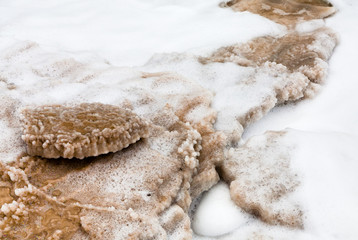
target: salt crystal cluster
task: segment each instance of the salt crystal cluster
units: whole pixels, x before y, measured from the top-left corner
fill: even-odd
[[[115,152],[127,147],[138,140],[143,137],[148,137],[148,123],[140,118],[135,114],[128,110],[106,104],[96,103],[84,103],[72,107],[68,106],[54,105],[42,106],[35,108],[26,108],[23,112],[23,124],[24,132],[22,139],[26,142],[28,154],[35,156],[40,156],[48,158],[57,158],[61,157],[68,158],[77,158],[82,159],[85,157],[96,156],[110,152]]]

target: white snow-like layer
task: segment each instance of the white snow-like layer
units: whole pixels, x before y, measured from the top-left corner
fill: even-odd
[[[212,188],[208,193],[204,194],[203,198],[201,199],[200,204],[196,210],[193,220],[194,220],[192,226],[194,231],[199,234],[210,236],[217,236],[225,234],[232,231],[240,226],[245,224],[250,221],[252,217],[248,214],[244,212],[231,201],[230,197],[229,188],[224,182],[220,182]],[[208,207],[210,209],[208,212]]]
[[[303,202],[306,214],[306,223],[305,232],[309,233],[313,238],[320,239],[357,239],[358,234],[358,230],[356,226],[358,222],[358,189],[355,187],[358,182],[357,168],[358,170],[357,152],[358,136],[342,133],[329,132],[325,133],[293,131],[289,131],[290,140],[297,144],[297,150],[292,161],[292,167],[298,170],[302,178],[302,182],[299,190],[295,193],[298,199]]]
[[[0,3],[0,36],[12,37],[21,40],[30,40],[63,50],[79,52],[88,51],[103,58],[116,65],[127,66],[144,64],[156,52],[182,52],[186,51],[205,52],[214,50],[222,46],[248,40],[253,37],[268,34],[280,34],[285,28],[264,18],[246,12],[237,14],[230,9],[218,8],[220,0],[185,0],[181,1],[173,0],[161,0],[149,1],[145,0],[119,1],[112,0],[103,2],[82,0],[78,1],[66,0],[44,1],[37,1],[15,0]]]

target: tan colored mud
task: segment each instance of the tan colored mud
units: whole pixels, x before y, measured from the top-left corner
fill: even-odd
[[[68,201],[64,203],[59,203],[55,198],[51,198],[45,195],[36,188],[31,185],[28,178],[20,168],[12,167],[1,164],[1,185],[7,185],[8,187],[4,188],[0,197],[0,202],[2,202],[0,224],[0,235],[2,239],[71,239],[75,232],[80,231],[79,216],[80,209],[72,204]]]

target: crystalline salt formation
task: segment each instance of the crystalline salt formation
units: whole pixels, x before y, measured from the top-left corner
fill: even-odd
[[[61,157],[68,158],[76,158],[83,159],[84,157],[95,156],[110,152],[115,152],[127,147],[138,140],[143,137],[148,137],[148,124],[132,112],[115,106],[97,103],[84,103],[73,107],[57,105],[42,106],[32,109],[28,108],[23,111],[23,129],[24,133],[22,139],[26,142],[28,154],[35,156],[40,156],[48,158],[57,158]]]

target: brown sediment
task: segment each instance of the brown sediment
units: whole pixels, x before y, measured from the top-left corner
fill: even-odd
[[[73,107],[57,105],[51,105],[34,108],[28,108],[23,111],[23,126],[24,132],[22,139],[26,142],[28,154],[35,156],[40,156],[48,158],[57,158],[61,157],[68,158],[76,158],[83,159],[84,157],[97,156],[105,153],[118,151],[126,147],[144,137],[148,137],[148,127],[146,122],[130,111],[112,105],[96,103],[84,103]]]
[[[290,155],[291,147],[284,141],[285,132],[268,132],[263,135],[252,138],[242,147],[229,150],[228,157],[220,168],[221,174],[225,181],[230,184],[230,193],[233,200],[239,207],[270,224],[279,224],[299,228],[303,228],[303,212],[299,204],[292,202],[288,199],[289,194],[295,191],[299,183],[297,175],[293,171],[290,166]]]
[[[315,19],[322,19],[334,14],[336,10],[331,3],[325,0],[233,0],[220,5],[230,7],[235,11],[248,11],[263,16],[276,22],[282,24],[289,26],[295,25],[296,23]]]
[[[80,208],[72,204],[68,201],[63,203],[58,202],[55,198],[51,198],[35,187],[31,185],[27,176],[21,169],[13,166],[8,166],[1,163],[0,168],[1,177],[0,184],[5,186],[1,192],[0,201],[2,203],[0,214],[0,237],[3,239],[51,239],[55,240],[60,239],[71,239],[75,232],[80,231],[79,216]]]
[[[0,189],[0,204],[1,206],[6,203],[9,203],[13,201],[13,197],[10,194],[10,189],[11,191],[10,187],[5,185],[6,186],[1,186]],[[0,183],[3,184],[5,183]]]

